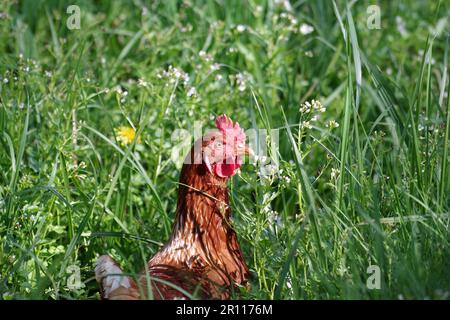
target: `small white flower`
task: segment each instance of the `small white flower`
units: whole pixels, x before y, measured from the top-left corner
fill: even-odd
[[[172,66],[173,65],[169,65],[167,71],[162,71],[162,73],[157,74],[158,79],[163,79],[163,78],[167,79],[168,83],[166,83],[166,87],[169,84],[173,84],[181,80],[185,86],[189,83],[190,78],[189,75],[182,70]]]
[[[3,81],[6,85],[9,81],[9,79],[8,78],[4,78]]]
[[[239,73],[235,75],[236,82],[238,86],[238,90],[242,92],[246,90],[246,84],[247,80],[245,76],[241,73]]]
[[[329,127],[330,129],[337,128],[339,127],[339,123],[334,120],[330,120],[326,125],[326,127]]]
[[[314,27],[308,24],[304,23],[302,24],[301,25],[299,30],[301,34],[306,35],[312,33],[314,31]]]
[[[396,16],[395,21],[396,21],[397,29],[401,36],[404,37],[408,35],[408,33],[406,29],[406,25],[401,16]]]
[[[213,57],[209,54],[208,54],[204,51],[203,50],[199,52],[199,57],[203,60],[207,62],[211,62],[213,59]]]
[[[286,281],[286,285],[288,289],[292,289],[292,285],[290,277],[287,277]]]
[[[339,176],[340,172],[339,169],[332,168],[331,171],[331,176],[330,174],[331,179],[335,179]]]
[[[299,110],[301,111],[299,112],[305,113],[309,113],[311,109],[306,104],[302,104]]]
[[[192,25],[188,24],[185,26],[181,26],[180,28],[180,32],[183,33],[189,32],[192,31]]]
[[[246,26],[241,24],[237,26],[236,29],[239,33],[241,33],[245,31],[246,30]]]
[[[138,83],[137,83],[139,87],[147,87],[148,85],[148,81],[147,83],[144,79],[140,78],[139,80],[138,78]]]
[[[215,63],[210,66],[211,71],[216,71],[220,69],[220,65],[217,63]]]
[[[278,166],[275,164],[269,164],[262,166],[260,169],[260,174],[265,177],[272,176],[273,176],[276,174],[278,170]]]
[[[309,121],[304,121],[302,124],[302,128],[311,129],[312,127]]]
[[[190,87],[187,93],[188,98],[189,97],[194,96],[198,93],[197,92],[195,87]]]

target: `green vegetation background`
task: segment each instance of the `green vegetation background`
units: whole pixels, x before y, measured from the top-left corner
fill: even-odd
[[[278,160],[273,167],[260,159],[256,164],[245,164],[231,183],[233,222],[252,273],[251,289],[242,289],[242,298],[289,299],[419,298],[448,299],[450,290],[449,203],[449,143],[448,54],[449,6],[443,1],[257,1],[253,0],[177,1],[33,1],[2,0],[0,10],[0,299],[98,299],[98,293],[92,270],[97,255],[109,253],[130,273],[140,272],[145,262],[168,238],[175,211],[179,163],[175,155],[186,150],[192,141],[173,135],[181,128],[192,134],[195,120],[211,129],[215,115],[225,113],[245,128],[278,129],[280,146],[267,156]],[[73,3],[81,8],[80,30],[68,30],[66,8]],[[381,272],[380,290],[367,288],[368,266],[377,264]],[[299,110],[304,102],[316,99],[326,108],[325,112]],[[369,29],[373,11],[372,3],[380,6],[380,29]],[[135,128],[140,138],[126,145],[122,129]],[[76,285],[76,267],[80,268],[81,287]],[[263,138],[261,145],[274,146]]]

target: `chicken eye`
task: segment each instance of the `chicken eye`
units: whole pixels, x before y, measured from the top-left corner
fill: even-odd
[[[222,142],[217,141],[215,144],[216,147],[220,148],[224,147],[223,146]]]

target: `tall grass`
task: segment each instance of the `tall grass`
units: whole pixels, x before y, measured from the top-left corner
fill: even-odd
[[[97,299],[98,293],[92,267],[97,256],[108,252],[133,276],[144,268],[145,262],[168,238],[174,218],[180,166],[174,155],[192,144],[187,137],[177,141],[174,134],[181,128],[193,135],[196,120],[211,128],[214,116],[225,112],[245,128],[276,130],[280,144],[260,137],[259,143],[276,166],[271,174],[261,175],[262,169],[272,168],[261,161],[244,165],[230,185],[233,222],[252,274],[251,287],[242,289],[241,297],[251,299],[403,299],[415,298],[448,299],[450,290],[449,197],[450,177],[448,163],[450,116],[448,62],[449,37],[448,4],[417,1],[380,3],[381,29],[367,28],[369,1],[348,2],[340,1],[256,1],[77,1],[81,9],[81,30],[69,30],[66,25],[68,1],[3,1],[0,5],[0,243],[0,297],[4,299]],[[322,102],[326,112],[300,112],[301,105],[314,99]],[[366,285],[372,274],[368,266],[379,266],[381,284],[377,290]],[[123,143],[119,127],[132,128],[137,134],[127,143]],[[189,79],[167,75],[170,65],[189,75]],[[81,285],[71,286],[74,267],[80,270]],[[315,28],[311,33],[300,31],[303,23]],[[340,124],[336,129],[329,125],[331,120]]]

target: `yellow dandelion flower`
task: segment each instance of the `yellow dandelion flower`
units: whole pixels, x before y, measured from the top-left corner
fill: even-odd
[[[123,145],[127,145],[131,144],[135,137],[136,133],[135,129],[134,129],[130,127],[122,126],[120,127],[115,129],[117,136],[118,141]],[[141,140],[139,136],[136,142],[141,143]]]

